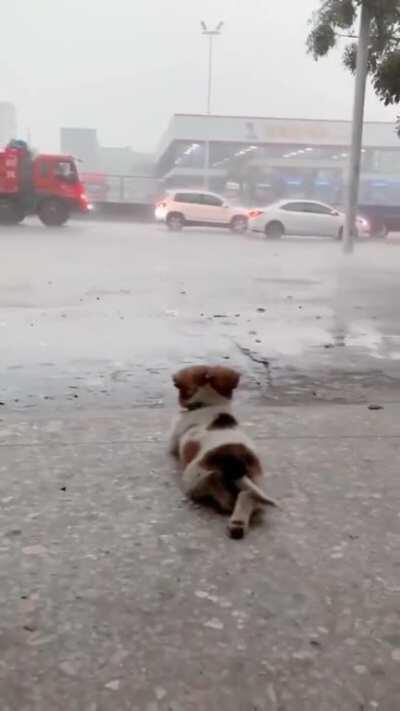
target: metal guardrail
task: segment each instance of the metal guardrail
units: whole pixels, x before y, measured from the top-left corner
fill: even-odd
[[[83,176],[83,179],[89,199],[94,203],[116,203],[146,205],[154,204],[159,190],[159,181],[155,178],[151,176],[147,176],[103,175],[97,174],[92,178]]]

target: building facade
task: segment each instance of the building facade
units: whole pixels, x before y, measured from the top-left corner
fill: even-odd
[[[177,114],[172,118],[169,126],[160,143],[156,157],[157,175],[166,187],[198,187],[204,185],[206,178],[211,189],[224,194],[237,193],[247,204],[267,202],[284,197],[301,197],[323,200],[337,205],[342,204],[347,171],[351,129],[351,122],[296,119]],[[360,201],[369,204],[400,204],[400,141],[392,123],[367,123],[364,127],[361,192]]]

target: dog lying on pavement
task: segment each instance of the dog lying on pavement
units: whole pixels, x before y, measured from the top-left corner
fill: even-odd
[[[174,426],[170,443],[170,452],[179,458],[183,468],[182,484],[185,494],[197,501],[212,501],[222,512],[230,514],[228,530],[232,538],[241,539],[247,531],[253,514],[269,505],[276,506],[275,502],[264,494],[259,485],[263,477],[262,467],[251,440],[241,429],[232,412],[232,396],[239,383],[240,374],[233,369],[217,366],[194,366],[179,371],[172,377],[179,394],[179,400],[182,410]]]

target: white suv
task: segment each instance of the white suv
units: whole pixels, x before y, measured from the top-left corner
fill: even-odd
[[[232,206],[225,201],[223,197],[207,191],[187,190],[175,190],[167,192],[165,197],[155,207],[155,219],[161,222],[165,222],[170,230],[179,231],[185,226],[209,226],[230,228],[233,232],[244,233],[248,228],[248,212],[244,209]]]

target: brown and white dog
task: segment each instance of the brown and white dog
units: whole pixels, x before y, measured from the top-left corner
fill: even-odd
[[[239,383],[241,374],[227,367],[195,366],[181,370],[172,377],[179,392],[179,400],[182,410],[174,426],[170,443],[170,452],[178,457],[184,469],[182,480],[184,492],[194,500],[211,500],[221,511],[231,514],[228,529],[231,536],[238,539],[243,537],[255,512],[274,502],[265,495],[259,487],[263,474],[262,467],[251,440],[240,428],[232,412],[232,396]]]

